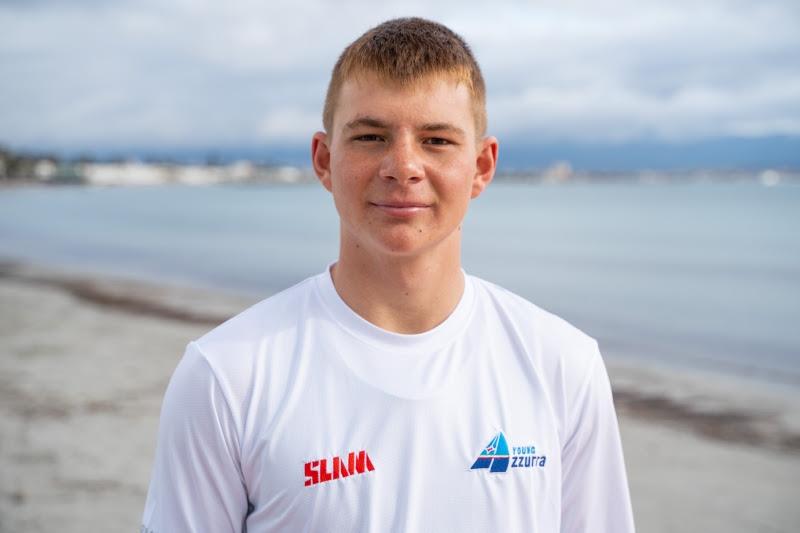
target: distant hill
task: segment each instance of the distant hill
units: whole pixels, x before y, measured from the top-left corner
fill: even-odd
[[[778,136],[755,138],[720,138],[690,142],[670,142],[654,140],[642,140],[613,144],[601,144],[566,142],[539,142],[521,137],[508,138],[500,136],[499,172],[503,173],[545,169],[561,162],[568,162],[573,170],[588,172],[632,172],[644,170],[667,171],[688,171],[696,169],[800,169],[800,136]],[[176,163],[225,164],[241,160],[272,166],[287,165],[302,167],[310,167],[310,139],[308,144],[215,146],[181,147],[89,147],[73,148],[49,146],[16,146],[12,143],[5,143],[16,151],[53,154],[63,159],[91,158],[95,160],[116,161],[131,159],[143,161],[167,161]]]

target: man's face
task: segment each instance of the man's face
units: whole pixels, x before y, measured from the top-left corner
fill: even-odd
[[[360,247],[366,253],[402,255],[419,254],[445,243],[460,243],[460,225],[466,213],[469,201],[479,195],[493,177],[498,143],[494,138],[477,140],[470,92],[464,85],[444,76],[434,76],[412,86],[385,82],[372,75],[365,75],[343,83],[335,111],[332,132],[315,134],[312,147],[315,170],[324,186],[332,192],[341,222],[343,250]]]

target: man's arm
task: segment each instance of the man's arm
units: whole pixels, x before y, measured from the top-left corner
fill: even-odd
[[[247,512],[248,502],[240,464],[238,431],[234,416],[219,382],[208,362],[194,343],[190,343],[168,386],[162,407],[155,460],[144,512],[141,531],[148,533],[206,532],[213,533],[240,532]]]
[[[599,351],[592,360],[591,367],[574,403],[569,410],[570,414],[567,437],[562,449],[562,490],[561,533],[631,533],[635,530],[617,420],[614,408],[609,380]]]

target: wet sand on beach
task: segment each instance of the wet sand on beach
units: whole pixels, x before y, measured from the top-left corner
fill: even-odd
[[[159,410],[164,388],[187,343],[257,300],[208,291],[82,275],[12,263],[1,263],[0,276],[0,532],[138,531],[154,451]],[[711,375],[636,365],[607,358],[618,410],[637,528],[641,532],[793,532],[800,529],[800,508],[797,504],[800,466],[800,394]]]

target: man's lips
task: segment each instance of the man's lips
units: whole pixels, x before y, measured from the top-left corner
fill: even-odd
[[[430,205],[422,202],[392,201],[382,201],[380,202],[370,202],[370,205],[378,209],[388,215],[396,217],[410,217],[418,214],[424,211],[430,207]]]

